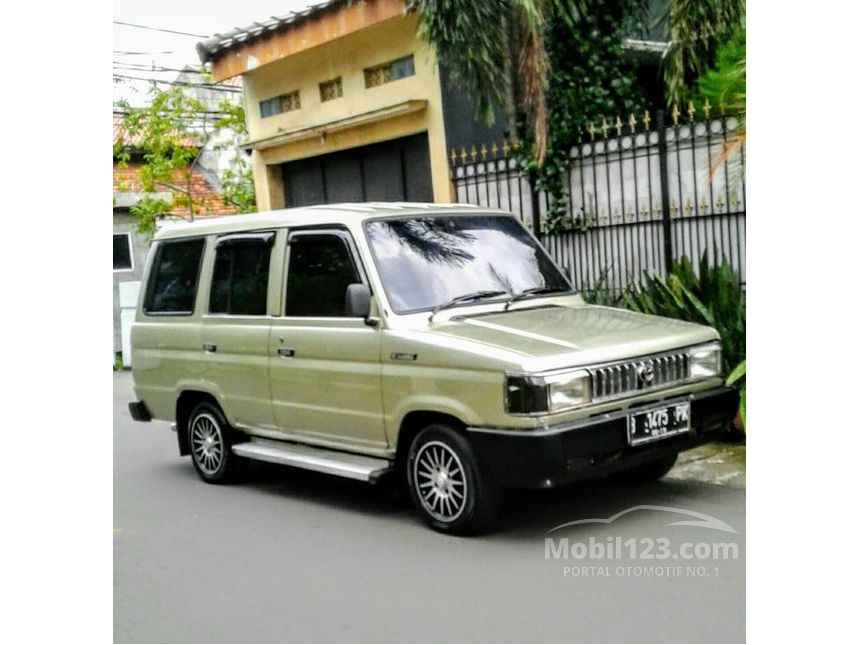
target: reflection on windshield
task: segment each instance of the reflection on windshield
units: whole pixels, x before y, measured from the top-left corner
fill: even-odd
[[[515,219],[506,216],[486,215],[458,215],[370,221],[365,226],[379,272],[392,307],[398,313],[431,309],[466,293],[500,290],[512,295],[524,290],[544,287],[569,290],[569,284],[551,262],[545,252]]]

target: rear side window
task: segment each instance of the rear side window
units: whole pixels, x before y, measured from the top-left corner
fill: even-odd
[[[159,244],[149,280],[144,308],[147,313],[180,314],[193,314],[204,241],[203,237],[196,239],[171,242],[163,242]]]
[[[266,315],[269,266],[271,253],[271,246],[269,241],[254,240],[238,240],[217,247],[210,296],[209,313],[244,315]]]
[[[328,234],[309,234],[296,236],[290,239],[289,262],[287,282],[286,316],[345,317],[345,303],[346,289],[349,284],[361,282],[352,259],[351,253],[344,238],[338,235]]]

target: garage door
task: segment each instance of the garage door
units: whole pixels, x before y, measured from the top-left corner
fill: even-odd
[[[384,201],[410,201],[429,202],[433,201],[427,133],[421,134],[282,164],[283,181],[286,207],[343,202]]]

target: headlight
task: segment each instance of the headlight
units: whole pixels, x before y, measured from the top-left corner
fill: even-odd
[[[719,343],[713,343],[693,348],[690,352],[690,378],[699,378],[715,376],[719,376],[721,372],[721,347]]]
[[[512,414],[551,414],[585,405],[591,401],[591,379],[588,372],[580,370],[543,376],[519,375],[508,375],[506,381],[506,410]]]

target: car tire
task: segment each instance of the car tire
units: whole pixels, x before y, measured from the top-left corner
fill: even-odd
[[[661,479],[672,470],[677,460],[677,453],[669,456],[652,461],[615,473],[611,478],[626,483],[644,483],[653,482]]]
[[[413,503],[427,524],[439,532],[464,535],[477,533],[487,529],[498,512],[501,496],[500,489],[489,473],[479,464],[467,439],[452,427],[442,424],[431,424],[419,432],[410,446],[407,459],[407,478]]]
[[[197,473],[205,482],[215,484],[229,483],[237,480],[246,472],[249,460],[235,455],[232,451],[232,446],[237,437],[237,433],[229,424],[218,406],[209,402],[202,402],[195,407],[189,418],[187,432],[192,462]]]

